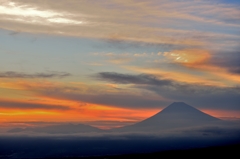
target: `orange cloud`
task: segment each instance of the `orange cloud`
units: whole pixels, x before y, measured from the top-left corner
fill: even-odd
[[[159,109],[143,109],[139,110],[133,109],[128,109],[106,106],[90,104],[85,104],[85,105],[74,110],[70,110],[66,112],[63,112],[55,110],[26,110],[12,109],[8,109],[0,108],[1,113],[0,114],[0,122],[7,122],[26,121],[24,122],[31,121],[54,122],[79,122],[81,123],[93,121],[99,121],[103,120],[108,121],[131,122],[137,122],[153,115],[159,111]],[[105,127],[99,123],[100,124],[96,124],[93,126],[101,127]],[[118,125],[112,125],[112,127],[116,127]],[[104,128],[111,128],[109,127],[104,126],[106,127]]]
[[[232,85],[235,86],[239,84],[240,80],[240,75],[236,74],[229,73],[227,70],[219,67],[218,70],[219,71],[214,71],[211,73],[220,79],[225,80],[228,85]]]
[[[186,65],[197,65],[205,63],[205,61],[209,60],[210,58],[211,57],[209,52],[205,50],[193,49],[186,49],[184,50],[177,50],[169,52],[165,52],[164,55],[166,57],[172,61],[178,63],[180,63]]]
[[[38,90],[45,89],[62,87],[65,88],[72,86],[75,86],[81,90],[81,91],[86,93],[93,90],[83,83],[72,83],[66,84],[56,83],[48,82],[50,81],[39,82],[24,80],[18,82],[14,81],[7,83],[13,88],[17,87],[22,89],[14,90],[12,91],[20,93],[23,91],[28,91],[27,99],[26,96],[21,96],[17,98],[9,94],[10,95],[5,96],[0,99],[0,122],[32,121],[55,122],[85,122],[102,120],[111,121],[120,121],[128,123],[129,122],[136,122],[144,119],[154,114],[160,110],[158,109],[142,109],[138,110],[134,109],[120,108],[113,106],[107,106],[96,104],[87,103],[78,101],[45,96],[37,93]],[[108,92],[116,91],[115,87],[118,86],[111,84],[106,84],[108,87]],[[112,125],[106,126],[100,124],[96,124],[94,126],[105,128],[116,127],[119,125]],[[66,110],[58,110],[57,106],[66,106],[70,108]],[[48,106],[53,107],[56,105],[56,109],[47,109]],[[9,103],[11,103],[10,108],[5,105]],[[24,109],[20,108],[24,105]],[[33,110],[33,106],[37,106]],[[73,89],[68,91],[74,91]]]
[[[230,73],[226,68],[214,65],[209,61],[211,57],[211,55],[208,51],[204,50],[193,49],[190,49],[186,50],[179,50],[168,53],[165,53],[165,56],[171,60],[184,66],[198,70],[202,70],[203,71],[208,72],[214,76],[217,77],[223,81],[225,81],[226,85],[231,84],[229,85],[234,85],[237,83],[235,82],[240,82],[240,75]]]
[[[129,66],[124,68],[126,68],[135,71],[157,75],[158,74],[164,77],[178,81],[182,82],[193,83],[203,83],[211,85],[222,86],[227,86],[232,85],[234,86],[240,82],[240,75],[229,72],[227,68],[226,68],[211,64],[211,54],[209,51],[200,49],[186,49],[184,50],[176,50],[169,52],[164,52],[163,55],[164,56],[172,63],[178,64],[185,67],[175,70],[170,68],[160,68],[162,69],[154,68],[141,68],[133,67]]]

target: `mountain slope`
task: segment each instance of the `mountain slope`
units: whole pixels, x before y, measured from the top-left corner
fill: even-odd
[[[184,128],[194,126],[198,126],[210,124],[214,122],[222,121],[219,119],[202,112],[199,110],[193,107],[182,102],[174,102],[160,112],[149,118],[142,121],[138,123],[120,128],[115,129],[114,131],[155,131],[171,129],[180,128]]]

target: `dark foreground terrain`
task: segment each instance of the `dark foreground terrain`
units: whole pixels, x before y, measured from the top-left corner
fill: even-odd
[[[107,159],[144,158],[148,159],[167,158],[176,156],[182,158],[208,157],[210,156],[214,158],[225,155],[229,158],[233,158],[234,155],[238,155],[240,151],[240,138],[236,137],[232,138],[203,137],[167,137],[161,138],[141,136],[117,136],[113,137],[56,137],[52,138],[48,137],[0,137],[0,159],[39,159],[37,158],[45,159],[75,159],[79,158],[92,159]]]
[[[129,154],[123,155],[105,156],[85,157],[79,157],[53,158],[46,158],[49,159],[134,159],[132,158],[141,159],[164,159],[177,157],[178,158],[187,158],[191,159],[196,157],[199,158],[219,158],[225,156],[228,158],[236,158],[236,156],[239,156],[240,150],[240,144],[233,144],[235,145],[230,145],[218,146],[202,148],[189,149],[181,150],[171,150],[159,152],[149,153]]]

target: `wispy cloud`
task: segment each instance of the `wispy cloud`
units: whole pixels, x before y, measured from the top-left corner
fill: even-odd
[[[211,55],[207,50],[195,49],[186,49],[184,50],[174,50],[170,52],[166,52],[165,51],[164,56],[168,58],[174,62],[177,63],[179,63],[187,65],[198,65],[204,63],[211,57]]]
[[[169,105],[169,101],[164,101],[163,98],[159,98],[159,99],[151,97],[144,97],[135,93],[125,92],[112,93],[105,91],[107,92],[102,92],[101,94],[88,92],[83,93],[79,92],[68,92],[63,90],[65,89],[51,89],[45,90],[41,90],[37,92],[42,96],[54,98],[58,99],[62,99],[79,102],[84,102],[92,104],[102,105],[106,106],[124,108],[136,108],[140,109],[149,108],[149,109],[154,108],[160,108],[168,103]]]
[[[63,85],[48,85],[47,87],[43,85],[30,85],[32,86],[25,85],[25,90],[31,90],[34,94],[43,98],[49,98],[60,101],[64,100],[73,102],[74,108],[76,107],[81,108],[80,104],[76,103],[88,103],[84,105],[84,111],[91,109],[93,105],[106,106],[110,108],[144,109],[151,109],[162,108],[174,101],[183,101],[202,109],[209,109],[230,111],[235,110],[239,110],[240,91],[238,87],[219,86],[209,85],[205,83],[193,83],[181,82],[164,77],[146,74],[124,74],[112,72],[103,72],[90,76],[99,82],[98,87],[84,84],[80,87],[73,86],[67,87]],[[124,89],[116,89],[106,86],[105,82],[118,84],[118,87]]]
[[[0,72],[0,78],[61,78],[66,77],[71,75],[70,73],[60,72],[43,73],[39,73],[31,74],[19,72],[9,71],[5,72]]]
[[[128,63],[132,61],[133,60],[133,56],[132,58],[131,54],[127,53],[118,54],[114,53],[94,53],[93,55],[95,56],[107,58],[107,61],[114,64],[119,64]]]
[[[53,110],[70,110],[70,107],[66,106],[59,105],[47,104],[32,103],[26,102],[10,101],[8,101],[0,100],[0,108],[9,109],[18,109],[22,110],[29,109],[29,110],[36,109]]]
[[[74,25],[84,23],[81,21],[79,21],[68,18],[69,16],[70,18],[71,14],[66,12],[59,12],[52,10],[47,10],[42,8],[38,8],[38,6],[33,6],[31,5],[18,2],[8,1],[3,1],[0,7],[0,15],[4,15],[5,16],[1,18],[6,20],[19,22],[36,24],[41,25],[50,25],[55,23],[62,24],[70,24],[70,25],[74,24]],[[44,21],[45,23],[42,22]]]
[[[100,73],[96,75],[97,80],[98,79],[107,81],[115,83],[124,84],[141,84],[156,85],[160,86],[161,85],[172,85],[173,83],[173,81],[166,79],[158,79],[153,75],[144,74],[136,75],[127,74],[123,74],[112,72],[100,72]]]
[[[240,66],[239,62],[240,58],[240,56],[239,52],[235,52],[231,51],[225,52],[221,51],[211,52],[206,50],[198,49],[185,49],[183,50],[173,50],[169,52],[165,52],[163,55],[172,62],[183,66],[201,70],[203,70],[211,72],[217,71],[231,74],[235,74],[237,75],[239,74]]]
[[[72,36],[108,39],[115,42],[124,41],[163,45],[175,45],[194,46],[201,47],[212,43],[216,47],[225,43],[216,38],[220,36],[225,37],[224,40],[230,42],[236,35],[225,33],[219,31],[213,36],[214,33],[207,31],[206,26],[212,29],[218,27],[226,27],[235,29],[240,27],[238,16],[240,12],[238,6],[220,4],[222,5],[217,5],[213,2],[205,1],[179,1],[173,0],[169,1],[163,0],[159,1],[153,0],[145,2],[141,2],[130,0],[109,0],[102,2],[98,1],[93,4],[89,1],[77,1],[72,0],[64,1],[58,1],[58,5],[55,5],[56,2],[51,0],[40,3],[37,1],[17,0],[13,1],[5,0],[1,0],[0,13],[0,17],[1,27],[9,30],[38,33],[59,34],[68,36]],[[197,34],[203,38],[196,38],[196,32],[201,34]],[[59,27],[54,24],[63,25],[67,25],[64,27]],[[200,25],[204,29],[198,29]]]

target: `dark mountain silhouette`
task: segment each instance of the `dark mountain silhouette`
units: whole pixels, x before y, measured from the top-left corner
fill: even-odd
[[[98,129],[98,128],[87,125],[81,124],[63,124],[59,125],[54,125],[42,127],[26,128],[17,128],[9,130],[8,132],[12,133],[25,132],[32,132],[41,133],[58,134],[63,134],[78,133],[82,133],[97,132],[101,132],[104,130]]]
[[[113,131],[133,131],[137,132],[142,131],[148,131],[146,132],[153,131],[158,131],[172,129],[179,128],[183,128],[195,126],[199,126],[206,125],[218,122],[222,121],[221,120],[202,112],[199,110],[189,105],[182,102],[175,102],[170,105],[158,113],[153,116],[138,123],[131,125],[119,128],[113,129]]]

